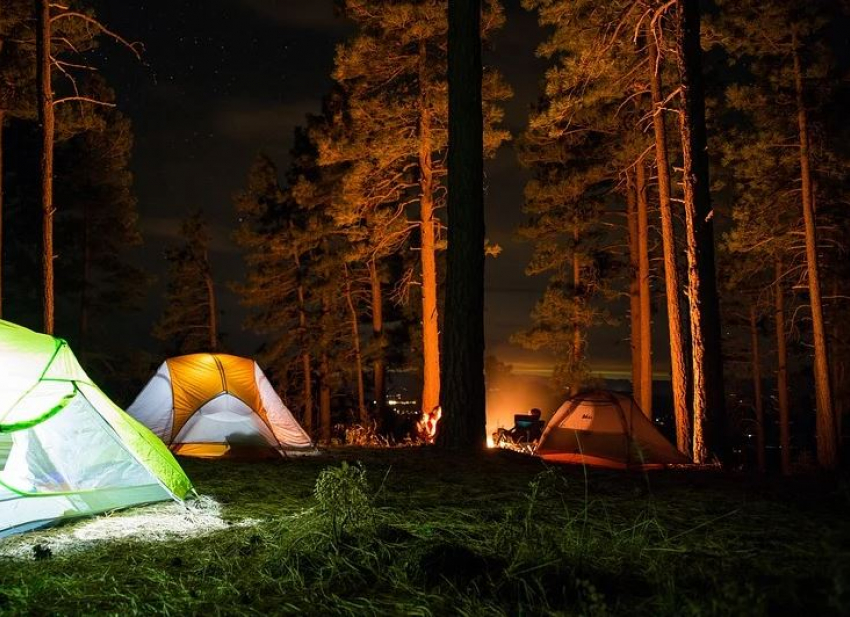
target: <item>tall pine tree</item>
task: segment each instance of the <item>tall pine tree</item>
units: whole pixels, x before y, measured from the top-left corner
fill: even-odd
[[[421,2],[389,2],[385,0],[345,0],[342,12],[358,26],[356,37],[338,49],[334,77],[346,93],[350,117],[345,138],[338,141],[333,151],[323,152],[323,162],[334,164],[344,161],[353,162],[355,170],[365,162],[367,172],[360,176],[380,198],[404,203],[418,229],[419,275],[421,302],[423,369],[422,408],[429,411],[440,403],[440,372],[437,253],[440,243],[441,224],[437,212],[443,201],[447,138],[446,42],[448,27],[445,0],[428,0]],[[485,151],[492,152],[508,136],[495,128],[502,114],[493,103],[509,96],[509,90],[495,71],[488,71],[484,77],[485,125],[489,130],[485,139]],[[485,35],[501,25],[504,17],[496,1],[486,3],[483,27]]]
[[[180,225],[180,243],[166,250],[165,257],[168,267],[164,312],[154,327],[154,336],[163,342],[167,352],[172,355],[202,352],[214,352],[218,350],[218,313],[214,280],[209,258],[210,231],[201,210],[194,210]]]

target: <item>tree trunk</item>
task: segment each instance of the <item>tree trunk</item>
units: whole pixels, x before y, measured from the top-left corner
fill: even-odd
[[[303,403],[302,422],[305,432],[312,437],[313,429],[313,405],[312,382],[312,371],[311,354],[305,350],[301,355],[302,365],[302,370],[304,374],[303,393],[304,400]]]
[[[386,393],[386,338],[384,333],[383,314],[383,298],[381,281],[376,261],[372,259],[369,263],[371,290],[372,326],[372,338],[375,344],[375,354],[373,362],[374,399],[376,407],[375,413],[384,428],[390,427],[391,419],[387,416]]]
[[[299,316],[299,343],[301,354],[303,377],[303,405],[302,422],[305,430],[312,438],[313,426],[313,400],[312,377],[312,360],[307,337],[307,314],[304,288],[300,281],[301,262],[296,248],[293,252],[293,258],[298,274],[297,296]],[[290,223],[290,230],[293,224]]]
[[[434,182],[432,162],[431,109],[426,90],[427,76],[427,55],[424,41],[419,47],[420,94],[419,125],[420,213],[421,248],[420,253],[421,269],[423,359],[423,390],[421,403],[423,411],[429,412],[439,405],[440,391],[440,375],[437,268],[436,263],[436,229],[437,221],[434,211]]]
[[[327,354],[322,352],[320,360],[320,366],[321,374],[319,398],[320,407],[319,422],[319,427],[320,441],[325,444],[329,444],[331,440],[331,397],[329,360]]]
[[[775,328],[777,351],[777,394],[779,413],[781,468],[783,475],[791,475],[790,433],[787,370],[787,350],[785,330],[785,304],[782,278],[783,274],[781,260],[775,259],[775,289],[774,293],[775,311]]]
[[[687,368],[684,349],[680,302],[680,288],[676,244],[671,201],[671,186],[668,156],[667,137],[663,105],[663,93],[660,67],[658,63],[658,54],[654,36],[651,32],[647,38],[649,51],[650,77],[653,106],[653,125],[655,144],[664,264],[666,297],[670,346],[671,374],[677,449],[686,454],[690,449],[690,420],[687,389]]]
[[[754,404],[756,420],[757,454],[757,464],[759,472],[764,472],[766,468],[765,451],[764,410],[763,405],[761,375],[761,365],[757,324],[758,318],[755,306],[750,306],[749,321],[751,340],[751,354],[752,374],[754,393]]]
[[[347,265],[345,265],[345,291],[346,299],[352,331],[352,343],[355,359],[355,377],[357,385],[358,405],[359,421],[365,428],[369,423],[369,416],[366,404],[362,360],[359,326],[359,320],[353,297],[351,286],[351,281]]]
[[[483,179],[483,118],[482,105],[481,0],[449,0],[448,80],[449,96],[448,217],[450,222],[448,240],[444,360],[443,429],[438,436],[440,446],[449,447],[486,448],[486,426],[484,356],[484,307],[485,233]]]
[[[581,277],[581,256],[578,249],[580,239],[577,225],[575,225],[573,235],[573,257],[572,261],[575,314],[573,316],[573,340],[572,353],[573,371],[574,375],[578,375],[577,370],[581,366],[583,353],[583,344],[580,324],[581,320],[580,310],[578,304],[578,298],[582,282]],[[570,384],[570,396],[574,396],[581,388],[583,384],[575,380],[574,383]]]
[[[205,277],[205,284],[207,292],[208,314],[209,345],[212,352],[216,352],[218,348],[217,306],[213,279],[210,270],[209,262],[207,261]]]
[[[793,36],[793,60],[799,133],[801,178],[802,182],[802,201],[805,232],[806,257],[813,332],[815,392],[817,411],[816,423],[817,427],[817,456],[819,464],[826,469],[833,469],[838,465],[838,458],[833,405],[831,396],[827,344],[824,323],[818,259],[817,221],[814,209],[809,149],[809,136],[802,81],[802,72],[795,34]]]
[[[4,151],[3,136],[5,125],[5,110],[0,109],[0,318],[3,318],[3,286],[4,278],[3,274],[4,256],[3,228],[4,204],[4,193],[5,189],[4,182],[4,162],[3,157]]]
[[[845,383],[845,356],[835,353],[831,357],[830,365],[832,369],[831,384],[834,389],[834,412],[836,431],[836,437],[840,453],[844,444],[842,423],[845,409],[846,388]],[[841,348],[842,335],[841,320],[833,319],[832,337],[829,349],[836,350]],[[841,294],[838,277],[833,277],[832,288],[832,294],[833,298],[839,298]]]
[[[80,321],[79,344],[79,353],[85,367],[87,365],[89,346],[89,310],[90,298],[89,293],[91,285],[91,239],[89,209],[87,202],[83,209],[83,260],[82,277],[80,295]]]
[[[42,224],[43,308],[43,325],[45,333],[52,334],[54,330],[54,271],[53,226],[54,213],[53,200],[53,162],[54,120],[53,97],[51,75],[51,29],[49,0],[36,0],[36,79],[38,106],[38,120],[42,135],[40,158],[40,200],[42,211]]]
[[[650,290],[648,206],[646,181],[645,164],[642,158],[636,165],[636,187],[637,201],[639,284],[640,312],[640,347],[641,381],[639,405],[646,418],[652,419],[652,397],[653,389],[651,352],[652,348],[651,333],[651,301]]]
[[[710,199],[707,147],[700,39],[700,17],[698,0],[676,0],[678,20],[676,35],[678,65],[681,83],[682,109],[680,113],[680,127],[683,156],[683,177],[688,266],[688,293],[690,308],[693,367],[693,456],[696,463],[707,463],[710,450],[725,460],[726,456],[725,398],[724,393],[719,305],[716,280],[714,248],[713,215]]]
[[[641,306],[640,302],[639,261],[638,223],[637,206],[634,188],[630,175],[627,171],[627,212],[630,264],[630,284],[629,288],[630,302],[630,330],[632,381],[632,391],[635,401],[641,401],[641,347],[640,318]]]

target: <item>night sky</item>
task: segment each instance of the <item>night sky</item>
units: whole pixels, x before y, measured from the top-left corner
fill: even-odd
[[[230,235],[236,224],[231,195],[243,187],[250,164],[258,151],[270,153],[284,171],[294,129],[308,113],[319,113],[321,98],[329,91],[335,46],[353,31],[351,25],[334,15],[333,0],[141,0],[134,2],[100,0],[95,7],[104,22],[130,40],[140,41],[146,46],[142,64],[119,46],[104,41],[99,53],[101,68],[117,92],[119,108],[132,119],[135,133],[133,168],[144,246],[135,257],[158,277],[144,310],[132,323],[135,338],[145,339],[160,310],[165,270],[163,247],[176,239],[180,220],[194,207],[202,207],[212,225],[214,274],[218,284],[226,346],[237,353],[252,354],[260,340],[240,328],[244,312],[228,285],[243,278],[243,261]],[[529,325],[529,314],[545,285],[545,278],[526,278],[523,272],[531,248],[514,236],[522,217],[522,189],[526,178],[509,143],[487,165],[487,210],[488,238],[504,247],[501,256],[487,261],[487,350],[515,367],[516,372],[545,372],[552,362],[545,354],[528,352],[509,343],[510,334]],[[547,63],[534,55],[543,35],[533,15],[521,9],[518,0],[505,1],[508,20],[485,60],[501,69],[516,93],[507,106],[507,126],[515,136],[524,128],[529,106],[536,100]],[[624,328],[604,328],[590,335],[590,359],[595,371],[627,371],[629,352]],[[666,364],[665,354],[658,354],[657,363]]]

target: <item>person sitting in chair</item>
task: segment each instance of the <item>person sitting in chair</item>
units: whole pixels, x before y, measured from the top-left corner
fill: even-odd
[[[499,428],[495,436],[496,445],[508,444],[514,446],[518,446],[523,449],[528,449],[539,439],[542,433],[544,422],[540,420],[542,413],[539,408],[532,408],[528,414],[515,414],[514,419],[515,425],[510,429]]]

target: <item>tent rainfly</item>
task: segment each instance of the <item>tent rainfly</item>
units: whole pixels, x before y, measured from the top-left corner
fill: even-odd
[[[589,391],[567,400],[554,414],[547,424],[535,450],[535,454],[547,461],[575,463],[618,469],[648,469],[661,468],[667,465],[690,463],[689,459],[674,447],[642,412],[631,396],[605,391]]]
[[[88,377],[65,341],[0,320],[0,537],[37,528],[68,519],[136,505],[173,499],[182,500],[192,489],[192,485],[172,455],[152,433],[117,407]]]
[[[256,362],[250,359],[222,354],[200,353],[171,358],[161,365],[154,376],[128,409],[129,413],[152,430],[178,455],[211,458],[224,456],[258,458],[317,453],[312,441],[283,403]]]

